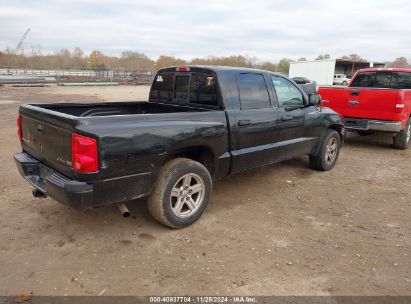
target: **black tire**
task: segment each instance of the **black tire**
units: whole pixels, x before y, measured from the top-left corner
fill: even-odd
[[[329,129],[321,142],[321,146],[319,151],[317,155],[313,155],[309,157],[310,163],[310,168],[322,171],[326,171],[331,170],[334,166],[338,158],[340,150],[341,144],[340,136],[337,131]],[[330,162],[330,154],[327,153],[328,145],[335,145],[335,150],[334,158]]]
[[[393,139],[393,144],[394,148],[401,149],[405,150],[406,149],[409,147],[411,135],[411,118],[409,118],[406,125],[405,129],[401,130]]]
[[[183,228],[190,225],[200,218],[207,206],[211,198],[212,192],[212,180],[209,172],[201,163],[185,158],[177,158],[167,162],[161,169],[153,192],[148,201],[148,206],[150,214],[159,222],[166,226],[173,228]],[[195,193],[193,192],[201,188],[203,185],[203,190]],[[190,179],[189,185],[184,183]]]
[[[369,130],[359,130],[355,131],[361,136],[368,136],[373,134],[377,131]]]
[[[345,80],[342,84],[342,85],[347,86],[348,84]]]

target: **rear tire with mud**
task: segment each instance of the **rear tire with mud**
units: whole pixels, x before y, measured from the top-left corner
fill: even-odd
[[[212,180],[209,172],[201,163],[185,158],[177,158],[167,162],[161,169],[153,192],[148,201],[148,206],[150,214],[158,221],[164,225],[173,228],[183,228],[190,225],[200,218],[207,206],[211,198],[212,192]]]

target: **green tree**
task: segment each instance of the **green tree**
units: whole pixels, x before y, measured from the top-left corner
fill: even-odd
[[[322,54],[324,55],[320,55],[314,60],[321,60],[330,59],[331,58],[329,54]]]
[[[290,62],[292,62],[294,61],[288,58],[282,58],[279,62],[277,68],[278,72],[282,73],[286,75],[288,75],[289,72]]]
[[[366,59],[357,54],[351,54],[347,56],[347,55],[341,57],[341,59],[343,59],[355,61],[366,61]]]

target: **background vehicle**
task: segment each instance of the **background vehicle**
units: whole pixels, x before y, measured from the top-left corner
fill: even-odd
[[[334,78],[333,83],[335,85],[348,85],[349,81],[349,80],[345,74],[334,74]]]
[[[313,94],[317,92],[317,84],[316,82],[305,77],[293,77],[292,80],[296,83],[304,90],[307,95]]]
[[[309,155],[311,167],[320,170],[330,170],[337,160],[344,132],[341,116],[330,109],[319,109],[320,96],[316,94],[308,96],[293,82],[282,75],[265,71],[239,68],[193,66],[163,69],[158,72],[152,85],[148,102],[109,103],[97,104],[34,104],[21,106],[18,125],[23,152],[14,155],[19,172],[35,187],[35,195],[46,195],[75,208],[95,207],[150,195],[148,203],[151,214],[160,222],[168,226],[178,228],[188,226],[200,217],[211,198],[212,180],[252,168],[277,162],[299,155]]]
[[[331,108],[344,116],[346,128],[357,131],[361,135],[367,135],[377,131],[388,132],[393,134],[393,139],[394,147],[401,149],[405,149],[409,146],[411,134],[411,69],[381,69],[371,68],[361,70],[356,73],[347,88],[324,87],[320,87],[318,91],[323,99],[323,105]]]

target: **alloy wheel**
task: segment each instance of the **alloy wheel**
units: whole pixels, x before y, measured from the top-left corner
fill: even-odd
[[[205,184],[202,178],[198,174],[190,173],[183,176],[177,181],[172,189],[170,196],[170,201],[172,212],[178,217],[183,218],[188,217],[195,213],[202,204],[204,199],[205,191]]]
[[[334,137],[333,137],[329,139],[329,140],[326,147],[325,160],[328,165],[329,165],[333,164],[337,156],[338,152],[338,142],[336,138]]]

